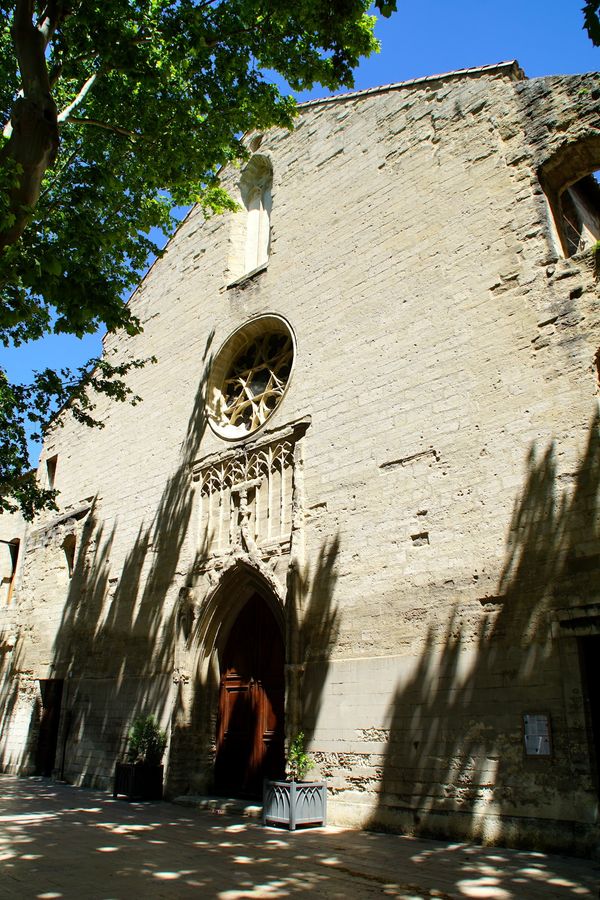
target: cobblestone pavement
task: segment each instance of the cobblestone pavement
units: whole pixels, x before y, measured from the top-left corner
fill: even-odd
[[[136,900],[199,897],[226,899],[295,897],[344,898],[392,897],[407,900],[430,898],[481,898],[488,900],[599,898],[600,865],[589,861],[535,853],[329,828],[290,832],[262,827],[258,822],[178,807],[168,803],[129,803],[104,793],[55,784],[45,779],[0,776],[0,898],[27,900]]]

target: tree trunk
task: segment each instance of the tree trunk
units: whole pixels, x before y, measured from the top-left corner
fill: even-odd
[[[41,185],[45,173],[52,164],[58,152],[59,140],[56,105],[52,97],[45,55],[48,38],[55,26],[55,22],[40,29],[33,24],[33,0],[18,0],[12,30],[22,81],[22,90],[13,107],[10,124],[7,130],[9,137],[0,154],[0,166],[10,170],[10,162],[16,163],[19,168],[15,175],[15,184],[9,192],[9,211],[15,219],[0,231],[0,250],[16,242],[22,235],[40,195]]]

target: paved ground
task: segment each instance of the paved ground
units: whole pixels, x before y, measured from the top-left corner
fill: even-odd
[[[290,897],[347,898],[391,897],[406,900],[429,898],[486,898],[490,900],[534,900],[599,898],[600,865],[587,861],[548,855],[326,828],[290,833],[261,826],[255,822],[178,807],[167,803],[142,804],[113,799],[108,794],[53,784],[43,779],[0,776],[0,899],[41,900],[154,900],[158,898],[217,898],[223,900]]]

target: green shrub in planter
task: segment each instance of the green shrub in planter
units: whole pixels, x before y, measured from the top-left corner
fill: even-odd
[[[166,733],[159,726],[154,715],[136,717],[128,735],[127,761],[134,764],[160,765],[165,750],[167,739]]]
[[[289,746],[286,769],[288,781],[277,781],[265,780],[263,791],[263,824],[282,825],[294,831],[297,826],[324,825],[326,821],[327,791],[325,782],[310,782],[304,781],[306,774],[315,764],[304,749],[304,734],[300,731]]]
[[[309,770],[314,767],[314,763],[310,756],[304,751],[304,733],[300,731],[290,744],[287,760],[286,770],[290,781],[304,781],[306,775]]]
[[[132,800],[162,800],[163,769],[161,762],[166,745],[167,735],[159,726],[153,714],[136,718],[128,734],[127,762],[118,762],[116,766],[113,796],[123,794]]]

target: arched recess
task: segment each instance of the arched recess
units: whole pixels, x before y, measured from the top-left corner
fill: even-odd
[[[263,779],[281,777],[284,769],[285,645],[282,599],[273,582],[252,566],[241,562],[225,573],[216,589],[206,603],[199,624],[199,636],[205,651],[211,654],[219,684],[215,715],[215,739],[214,790],[226,796],[260,797]]]
[[[243,171],[240,181],[240,188],[242,201],[246,210],[246,233],[244,263],[244,272],[250,272],[268,261],[270,246],[270,220],[272,199],[271,198],[273,172],[271,163],[267,156],[257,154],[252,157]]]
[[[548,199],[562,252],[567,257],[587,248],[600,239],[600,186],[596,176],[600,169],[600,134],[591,134],[564,145],[539,168],[538,177]]]
[[[270,256],[273,168],[269,156],[261,153],[252,156],[243,170],[238,185],[240,211],[233,215],[228,269],[231,284],[251,273],[262,270],[266,265]]]

